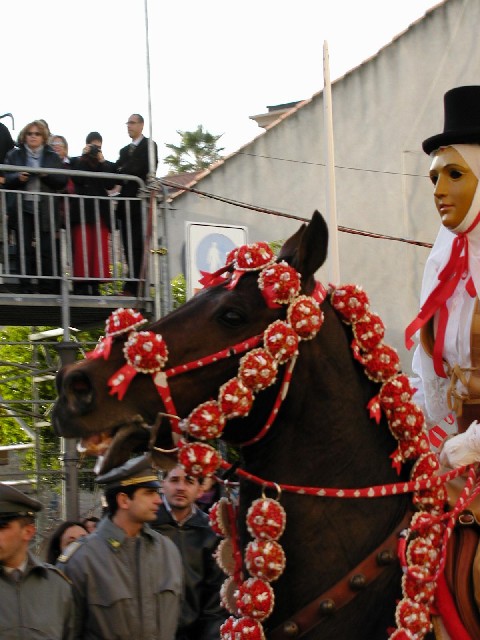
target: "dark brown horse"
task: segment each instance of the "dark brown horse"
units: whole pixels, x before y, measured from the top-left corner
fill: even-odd
[[[379,387],[369,381],[351,353],[351,330],[339,318],[327,299],[321,306],[326,318],[315,339],[300,343],[298,359],[287,396],[271,429],[261,441],[243,449],[243,468],[254,475],[280,484],[322,487],[355,488],[399,482],[389,457],[397,445],[383,421],[379,426],[369,417],[366,406]],[[409,500],[404,496],[349,500],[282,493],[281,502],[287,513],[287,527],[280,541],[287,558],[286,570],[274,586],[275,610],[265,623],[267,634],[342,579],[385,540],[404,518]],[[146,450],[151,434],[140,422],[152,425],[164,407],[150,375],[135,375],[123,400],[109,394],[108,380],[124,364],[123,337],[115,340],[109,359],[85,360],[65,368],[58,374],[58,397],[53,418],[55,430],[61,436],[87,439],[90,444],[99,441],[101,431],[115,436],[107,467],[116,464],[133,450]],[[274,320],[285,316],[285,308],[268,308],[257,285],[257,272],[244,275],[235,288],[227,289],[222,283],[204,290],[178,309],[150,327],[163,336],[169,349],[168,367],[172,367],[193,361],[259,334]],[[328,640],[385,640],[388,626],[393,626],[396,600],[400,595],[400,569],[396,561],[363,590],[341,609],[333,612],[327,602],[322,620],[302,638]],[[171,378],[170,390],[179,416],[185,418],[194,407],[216,396],[221,385],[237,373],[239,355]],[[301,273],[303,292],[308,295],[315,289],[314,275],[326,258],[328,235],[324,219],[316,212],[308,225],[303,225],[285,244],[279,256]],[[229,420],[223,436],[236,445],[250,440],[264,426],[278,392],[278,383],[259,393],[248,417]],[[240,496],[243,512],[261,493],[261,487],[249,481],[242,481]],[[172,446],[168,424],[165,419],[156,432],[157,445],[166,449]]]

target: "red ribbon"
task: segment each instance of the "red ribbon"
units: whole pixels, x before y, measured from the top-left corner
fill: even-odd
[[[463,233],[456,235],[452,245],[451,253],[447,263],[438,276],[438,284],[430,294],[416,317],[408,326],[405,331],[405,340],[406,348],[410,349],[414,343],[412,339],[413,335],[431,319],[439,309],[439,321],[434,346],[433,361],[435,372],[439,377],[446,378],[443,360],[443,352],[445,336],[448,320],[448,313],[447,302],[455,290],[460,280],[466,278],[468,271],[468,243],[467,236],[469,232],[473,230],[480,220],[480,212],[470,227]],[[466,290],[472,298],[476,295],[475,287],[471,276],[466,285]]]

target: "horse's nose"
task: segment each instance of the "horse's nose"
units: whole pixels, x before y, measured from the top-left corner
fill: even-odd
[[[88,412],[91,408],[94,402],[95,393],[93,384],[88,376],[85,372],[77,370],[69,371],[60,373],[57,381],[58,391],[60,396],[67,404],[70,411],[75,415],[82,415]]]

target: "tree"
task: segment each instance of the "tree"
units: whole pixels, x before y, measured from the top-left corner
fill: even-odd
[[[173,170],[169,173],[191,172],[203,170],[222,158],[220,154],[225,148],[217,147],[217,143],[223,134],[217,135],[212,134],[205,130],[202,125],[198,125],[195,131],[177,131],[181,138],[180,145],[170,144],[165,144],[173,153],[164,158],[164,162]]]

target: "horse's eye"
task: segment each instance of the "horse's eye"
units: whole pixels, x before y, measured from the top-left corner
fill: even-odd
[[[246,320],[244,316],[239,312],[233,309],[229,309],[221,313],[219,317],[220,322],[230,327],[236,328],[244,324]]]

